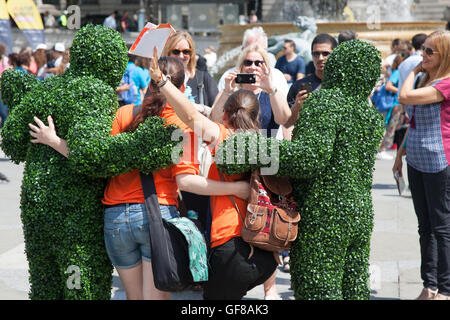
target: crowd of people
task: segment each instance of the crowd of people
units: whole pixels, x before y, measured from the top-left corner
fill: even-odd
[[[236,131],[258,130],[264,129],[268,136],[291,141],[294,124],[300,116],[305,99],[312,93],[321,89],[327,59],[340,44],[358,38],[357,34],[348,30],[341,33],[337,39],[329,34],[319,34],[312,40],[311,51],[312,61],[308,65],[296,52],[295,42],[289,38],[284,41],[281,55],[276,59],[268,50],[267,36],[261,26],[246,30],[243,36],[242,50],[235,67],[225,72],[218,82],[208,73],[204,58],[196,51],[194,41],[187,31],[179,31],[167,41],[160,60],[129,55],[129,61],[121,85],[115,89],[121,107],[116,115],[112,134],[134,129],[149,116],[157,115],[197,136],[201,144],[208,146],[213,156],[218,144]],[[392,53],[384,60],[378,86],[368,98],[384,117],[386,130],[377,155],[377,159],[390,159],[387,150],[398,148],[393,170],[402,176],[402,157],[406,154],[409,183],[418,220],[422,260],[421,274],[425,287],[418,299],[450,299],[450,214],[446,186],[449,159],[448,108],[450,104],[450,32],[439,31],[430,35],[418,34],[411,39],[411,43],[396,38],[392,43]],[[158,198],[164,218],[169,219],[178,216],[176,191],[180,190],[187,208],[196,212],[210,244],[210,279],[203,288],[205,299],[241,299],[253,286],[264,285],[265,299],[280,299],[275,286],[276,263],[272,256],[263,250],[258,250],[253,259],[248,261],[248,245],[239,237],[241,224],[236,211],[228,196],[233,195],[242,212],[246,212],[246,201],[250,191],[244,175],[226,176],[223,182],[214,161],[205,178],[199,175],[198,167],[191,163],[181,163],[154,173],[155,180],[164,181],[164,188],[157,186]],[[107,236],[106,228],[135,229],[136,226],[113,226],[127,210],[132,210],[144,226],[148,224],[140,183],[135,181],[139,171],[135,170],[110,179],[104,193],[105,217],[105,238],[108,254],[123,283],[128,299],[169,299],[171,294],[157,290],[151,277],[145,276],[152,272],[150,262],[151,256],[148,237],[134,235],[117,243]],[[27,49],[5,56],[5,47],[0,45],[0,73],[8,69],[34,74],[41,80],[54,75],[62,75],[69,66],[69,50],[58,42],[50,51],[43,43],[34,50]],[[35,143],[47,144],[68,158],[70,151],[57,135],[52,119],[45,124],[39,119],[30,126]],[[104,25],[124,32],[128,30],[128,17],[126,12],[118,24],[116,11],[105,20]],[[238,73],[256,74],[256,83],[235,83]],[[290,272],[289,252],[281,252],[284,272]],[[8,114],[0,99],[0,117],[3,124]],[[132,106],[139,106],[139,116],[134,119]],[[132,248],[129,252],[122,252],[123,247]],[[206,53],[210,54],[215,49],[209,47]],[[148,232],[148,227],[139,232]]]

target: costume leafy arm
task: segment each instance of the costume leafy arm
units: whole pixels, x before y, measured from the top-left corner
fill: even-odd
[[[150,117],[133,132],[129,133],[123,133],[111,136],[111,130],[114,114],[106,108],[91,108],[97,105],[109,105],[117,103],[113,90],[108,86],[109,90],[96,90],[86,96],[90,97],[77,102],[76,110],[84,110],[84,114],[78,114],[73,126],[69,128],[66,140],[70,152],[68,158],[75,170],[93,177],[102,177],[106,178],[124,173],[132,169],[139,169],[144,172],[154,171],[172,165],[172,150],[178,141],[172,141],[171,136],[176,127],[166,127],[163,119],[156,117]],[[91,82],[91,88],[95,88]],[[89,107],[84,106],[89,103]]]
[[[30,102],[30,97],[26,94],[39,83],[36,77],[21,72],[11,71],[7,70],[2,74],[1,83],[2,98],[4,103],[9,106],[9,114],[7,119],[1,132],[2,138],[0,145],[3,151],[13,162],[17,164],[24,161],[26,157],[30,139],[28,123],[32,121],[33,109],[34,105]]]
[[[217,167],[226,174],[233,174],[245,172],[259,168],[273,166],[273,161],[277,162],[279,167],[277,175],[301,178],[309,178],[320,174],[330,161],[340,120],[339,105],[343,103],[340,96],[335,90],[321,90],[312,94],[305,103],[294,129],[292,142],[284,140],[279,142],[272,138],[268,139],[254,133],[240,133],[227,138],[220,147],[216,155]],[[235,157],[226,157],[232,151]]]

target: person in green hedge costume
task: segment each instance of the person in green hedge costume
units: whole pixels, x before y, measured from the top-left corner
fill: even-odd
[[[384,130],[382,117],[373,106],[369,105],[368,98],[380,74],[381,60],[379,50],[364,41],[354,40],[342,44],[336,48],[327,60],[322,89],[311,94],[305,102],[293,132],[292,141],[281,140],[279,148],[272,148],[277,140],[264,138],[256,134],[240,133],[225,140],[219,153],[223,154],[219,168],[226,174],[233,174],[264,167],[261,160],[266,150],[260,150],[260,145],[268,144],[268,150],[279,150],[277,175],[291,177],[297,207],[301,215],[298,238],[293,244],[290,254],[291,260],[291,281],[296,299],[370,299],[369,278],[369,262],[370,242],[373,225],[373,209],[371,193],[375,155],[382,139]],[[225,162],[228,151],[235,158],[234,164]]]
[[[30,75],[11,71],[2,73],[1,89],[3,98],[10,108],[10,114],[2,130],[1,147],[14,163],[25,162],[21,196],[21,211],[31,286],[29,294],[31,299],[111,299],[112,266],[106,253],[103,237],[103,211],[101,200],[106,182],[106,178],[124,173],[132,169],[138,169],[147,173],[172,165],[172,151],[177,141],[172,141],[171,136],[176,127],[166,125],[160,117],[150,117],[133,132],[110,136],[111,129],[118,103],[114,89],[119,85],[128,60],[126,46],[119,33],[103,26],[87,25],[76,33],[70,52],[70,67],[64,75],[52,77],[40,82]],[[59,136],[66,140],[70,151],[68,159],[46,145],[31,143],[28,124],[33,122],[34,114],[43,120],[52,115]]]

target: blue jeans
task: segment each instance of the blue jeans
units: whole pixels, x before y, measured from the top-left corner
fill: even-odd
[[[104,237],[107,252],[112,264],[116,267],[122,269],[127,269],[135,267],[141,264],[142,260],[151,261],[149,229],[149,225],[146,208],[144,203],[127,203],[119,205],[105,208],[104,213]],[[176,206],[172,206],[160,205],[161,215],[163,219],[169,220],[180,216]]]

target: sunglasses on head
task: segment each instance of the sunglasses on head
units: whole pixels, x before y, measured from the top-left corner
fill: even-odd
[[[319,57],[321,55],[324,57],[326,57],[330,55],[331,53],[332,52],[324,51],[313,51],[312,54],[314,57]]]
[[[183,53],[183,55],[189,55],[191,54],[191,50],[190,49],[186,49],[182,50],[175,49],[170,52],[174,55],[178,55],[177,56],[181,54],[179,53]]]
[[[262,60],[254,60],[256,61],[246,59],[243,61],[243,65],[247,67],[252,66],[254,64],[256,65],[254,66],[259,66],[264,64],[265,62]]]
[[[435,53],[439,53],[437,51],[433,51],[432,49],[428,47],[422,46],[422,50],[426,55],[431,56]]]

